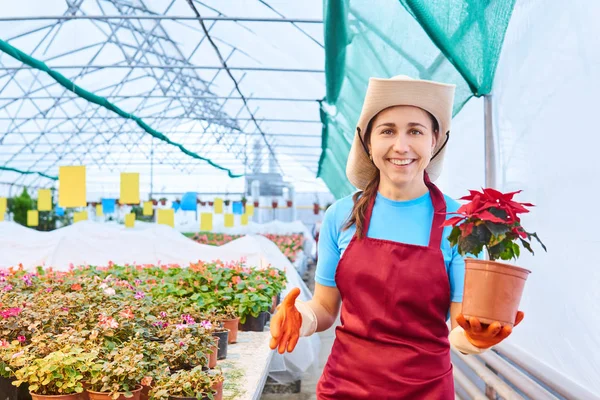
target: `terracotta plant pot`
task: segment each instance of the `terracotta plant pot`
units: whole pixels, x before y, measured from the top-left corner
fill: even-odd
[[[229,330],[228,343],[228,344],[232,344],[237,342],[238,326],[239,322],[239,318],[234,318],[236,319],[232,319],[223,321],[224,327],[224,328]]]
[[[516,316],[526,280],[531,271],[515,266],[494,261],[481,260],[469,258],[465,259],[465,278],[464,293],[462,305],[462,312],[465,317],[477,317],[481,323],[488,324],[498,320],[501,324],[513,326]]]
[[[154,199],[151,200],[153,205],[154,206],[158,205],[158,201]]]
[[[152,385],[148,386],[144,385],[142,385],[142,390],[140,393],[140,400],[148,400],[149,398],[149,393],[152,388]]]
[[[211,347],[211,351],[212,351],[208,356],[208,368],[210,369],[215,368],[217,364],[218,354],[218,346],[219,338],[215,337],[216,341],[215,345]]]
[[[288,208],[291,208],[293,206],[293,202],[291,200],[287,200],[289,201],[286,201],[286,204]]]
[[[32,400],[83,400],[83,393],[76,393],[64,395],[40,395],[30,392],[30,394],[32,398]]]
[[[111,394],[106,392],[98,392],[92,391],[88,389],[89,396],[90,400],[112,400]],[[115,400],[140,400],[140,395],[143,388],[140,384],[135,388],[137,389],[132,390],[132,397],[125,397],[125,393],[120,393],[119,397]]]
[[[255,208],[258,208],[259,206],[259,201],[254,201],[253,204]]]
[[[315,215],[318,215],[320,212],[320,205],[318,204],[314,204],[313,207],[313,211]]]
[[[208,205],[212,207],[214,204],[214,202],[213,201],[209,201],[208,204]]]
[[[167,201],[166,200],[162,200],[160,201],[161,205],[165,206]]]
[[[214,400],[222,400],[223,396],[223,381],[220,381],[222,382],[217,383],[212,386],[212,388],[214,392]]]
[[[274,202],[276,201],[272,202],[272,208],[275,209],[278,207],[278,202]]]
[[[226,359],[227,357],[229,331],[230,330],[226,329],[223,331],[217,332],[213,332],[213,334],[212,335],[218,338],[218,346],[217,359],[219,360]]]

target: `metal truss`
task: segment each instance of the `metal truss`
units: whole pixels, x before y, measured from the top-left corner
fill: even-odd
[[[62,15],[18,17],[0,16],[0,24],[21,24],[13,36],[0,38],[49,66],[80,86],[140,118],[153,129],[189,149],[239,173],[243,173],[268,165],[273,159],[282,174],[292,176],[299,165],[309,171],[316,171],[321,148],[317,97],[256,95],[243,89],[249,74],[323,74],[323,69],[257,65],[240,66],[239,59],[253,60],[252,54],[219,37],[219,24],[235,24],[251,34],[254,24],[270,23],[289,24],[319,50],[324,46],[303,27],[322,23],[319,19],[286,17],[264,1],[258,0],[273,17],[229,16],[198,0],[142,0],[131,2],[123,0],[67,0]],[[152,137],[132,121],[77,96],[43,72],[0,53],[0,166],[57,175],[59,166],[82,164],[111,170],[147,166],[167,165],[189,175],[206,168],[206,163],[191,158],[175,147]],[[76,46],[64,42],[64,33],[69,24],[77,24],[94,33],[93,39]],[[314,113],[278,114],[262,104],[288,104],[288,108],[314,106]],[[51,183],[36,174],[15,177],[14,184],[42,185]],[[172,34],[174,24],[190,34],[184,37]],[[258,156],[251,151],[257,139],[264,150]],[[183,15],[181,6],[181,1],[189,5],[187,15]],[[30,47],[22,47],[28,37],[32,38]],[[210,59],[205,66],[197,60]],[[289,156],[298,162],[290,164]]]

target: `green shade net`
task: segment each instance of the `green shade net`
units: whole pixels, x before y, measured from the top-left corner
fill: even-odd
[[[370,76],[387,78],[397,75],[406,75],[416,78],[457,84],[453,114],[457,114],[472,96],[483,96],[491,92],[494,75],[515,0],[324,0],[326,102],[321,102],[321,120],[323,124],[322,153],[317,176],[322,178],[337,199],[356,191],[345,176],[346,162]]]
[[[0,50],[14,58],[31,67],[45,72],[66,89],[86,100],[102,107],[124,118],[135,121],[138,126],[146,132],[156,138],[168,144],[176,147],[185,154],[193,158],[204,161],[216,168],[227,172],[230,178],[237,178],[244,175],[235,174],[229,169],[219,165],[209,159],[189,150],[182,145],[171,140],[162,133],[154,129],[147,124],[140,118],[123,110],[103,97],[97,95],[82,88],[58,72],[50,68],[43,62],[34,58],[4,41],[0,39]],[[22,171],[5,165],[1,170],[7,170],[20,173],[36,173],[43,177],[53,178],[41,172],[33,171]]]

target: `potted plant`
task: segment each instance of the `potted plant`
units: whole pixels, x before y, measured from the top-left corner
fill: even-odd
[[[314,202],[316,203],[313,203],[313,211],[314,215],[318,215],[320,212],[320,204],[318,202]]]
[[[158,201],[156,199],[152,198],[149,200],[152,202],[153,206],[157,206],[158,205]]]
[[[241,202],[245,210],[246,202],[247,204],[247,199],[244,195],[243,197],[242,195]]]
[[[201,368],[197,367],[189,371],[179,371],[167,377],[160,379],[151,391],[151,397],[155,399],[168,400],[222,400],[222,388],[224,379],[222,374],[210,374],[204,371]]]
[[[233,305],[223,304],[217,308],[216,313],[216,318],[219,323],[223,329],[227,329],[229,331],[228,338],[228,344],[232,344],[237,342],[237,337],[239,328],[239,324],[240,318],[237,316],[236,309]]]
[[[127,398],[134,400],[139,400],[141,392],[143,388],[141,382],[146,376],[149,368],[148,361],[144,359],[144,352],[143,341],[137,338],[135,338],[119,347],[116,347],[106,354],[101,354],[102,359],[91,369],[91,378],[87,390],[90,400],[124,400]]]
[[[35,358],[19,369],[14,372],[16,379],[12,385],[19,386],[23,383],[27,383],[33,400],[47,400],[51,399],[68,400],[84,400],[84,382],[89,379],[89,373],[94,365],[98,352],[86,352],[83,348],[67,346],[61,350],[53,352],[42,358]]]
[[[523,268],[495,261],[517,259],[520,254],[519,243],[534,255],[529,240],[534,237],[545,251],[545,245],[541,242],[536,233],[529,233],[522,227],[519,214],[530,212],[526,207],[533,207],[531,203],[520,203],[512,200],[514,195],[521,192],[502,193],[489,187],[481,192],[471,190],[469,195],[460,199],[470,201],[450,215],[457,215],[445,221],[443,226],[453,226],[448,239],[452,246],[458,245],[458,252],[462,255],[478,255],[485,249],[490,260],[480,260],[469,257],[465,259],[465,280],[462,312],[465,317],[477,317],[483,324],[489,324],[495,321],[512,326],[515,320],[526,279],[531,271]]]
[[[278,207],[278,203],[277,199],[273,198],[272,201],[272,208],[275,209]]]
[[[290,208],[293,206],[293,201],[291,200],[287,200],[286,203],[287,207]]]
[[[161,205],[165,206],[167,202],[167,199],[164,197],[160,198],[159,200],[161,204]]]
[[[211,208],[214,204],[214,201],[209,201],[208,204]]]
[[[254,207],[257,208],[259,207],[259,200],[257,199],[256,198],[253,202]]]

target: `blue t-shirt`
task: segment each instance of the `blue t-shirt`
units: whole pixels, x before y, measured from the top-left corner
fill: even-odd
[[[375,238],[405,243],[425,246],[429,245],[429,240],[434,211],[429,191],[419,198],[406,201],[393,201],[378,193],[375,203],[367,236],[371,238]],[[318,259],[315,277],[316,282],[322,285],[335,287],[335,272],[340,259],[356,230],[355,225],[344,231],[342,229],[349,217],[353,206],[352,196],[348,196],[337,201],[326,211],[319,234],[318,247]],[[452,302],[462,302],[464,281],[464,271],[465,265],[463,257],[457,252],[457,246],[451,247],[448,240],[452,227],[444,227],[441,248],[449,279]],[[454,212],[461,206],[458,202],[445,195],[447,212]]]

